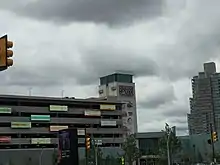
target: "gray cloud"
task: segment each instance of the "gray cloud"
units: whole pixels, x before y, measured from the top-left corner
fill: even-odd
[[[219,50],[220,40],[220,34],[219,30],[220,26],[219,19],[220,21],[220,12],[216,7],[220,5],[220,1],[214,0],[212,2],[204,0],[198,1],[197,0],[192,2],[188,1],[189,6],[186,13],[181,15],[176,18],[181,20],[180,24],[180,28],[174,28],[173,34],[177,36],[174,44],[160,44],[159,54],[163,54],[163,56],[168,58],[165,63],[163,59],[159,60],[159,63],[161,63],[163,74],[173,80],[176,80],[182,77],[191,77],[197,73],[200,68],[201,70],[201,64],[212,59],[218,58],[220,49]],[[175,20],[174,24],[179,21]]]
[[[39,1],[28,2],[30,3],[25,2],[22,4],[12,7],[12,10],[17,12],[19,14],[43,20],[47,20],[56,22],[61,23],[77,21],[82,22],[88,22],[103,23],[111,25],[115,25],[130,24],[137,21],[142,20],[151,19],[162,14],[163,2],[162,0],[135,0],[137,1],[129,0],[124,1],[112,0],[66,0],[62,1],[58,0],[37,0]]]
[[[157,74],[158,70],[155,62],[149,59],[145,58],[140,62],[139,60],[131,56],[127,56],[124,60],[118,60],[116,55],[121,56],[115,52],[111,52],[111,54],[106,54],[105,52],[106,58],[101,58],[99,53],[104,53],[99,51],[95,52],[89,51],[82,55],[82,61],[77,63],[72,60],[64,62],[67,65],[60,65],[60,60],[55,59],[51,59],[50,64],[42,62],[38,67],[32,66],[29,64],[23,65],[17,68],[12,67],[7,70],[7,74],[3,74],[2,78],[5,80],[1,81],[0,84],[4,85],[23,86],[37,86],[41,87],[62,85],[73,84],[85,85],[96,84],[98,85],[99,77],[118,71],[124,71],[128,72],[129,70],[137,76],[148,76],[152,75]]]
[[[97,79],[101,75],[105,75],[110,74],[117,71],[127,72],[131,73],[135,76],[137,77],[144,76],[159,75],[159,69],[155,61],[147,57],[137,57],[137,54],[127,51],[129,50],[123,49],[115,49],[112,47],[102,47],[102,49],[88,49],[84,50],[82,54],[81,59],[89,72],[90,73],[94,73],[91,75]],[[83,84],[83,79],[79,81]],[[91,81],[91,76],[90,79]]]
[[[155,108],[159,108],[161,106],[169,104],[173,104],[173,101],[177,100],[174,92],[174,87],[170,85],[167,86],[165,85],[161,88],[163,84],[162,83],[160,84],[156,84],[158,85],[146,87],[148,90],[148,92],[146,92],[146,97],[144,96],[141,97],[144,99],[138,100],[138,107],[143,108],[151,109]],[[151,88],[153,87],[154,91],[150,90],[149,92],[150,87]]]
[[[120,70],[129,71],[135,74],[137,79],[142,77],[147,78],[136,84],[141,130],[158,130],[162,129],[166,120],[173,125],[177,125],[183,131],[186,127],[184,122],[188,109],[188,103],[189,87],[187,83],[180,88],[177,87],[178,82],[187,77],[191,77],[202,69],[202,63],[206,61],[214,60],[219,57],[220,31],[220,12],[218,8],[220,2],[215,0],[211,1],[198,0],[188,1],[185,9],[180,12],[175,10],[172,16],[166,15],[161,16],[146,22],[138,22],[137,15],[132,17],[128,15],[129,19],[125,18],[124,11],[120,9],[121,14],[114,20],[115,15],[111,16],[108,12],[108,17],[101,15],[96,17],[88,10],[90,16],[83,15],[82,19],[76,14],[76,18],[69,14],[65,20],[61,9],[55,14],[48,10],[48,13],[44,10],[47,4],[40,9],[40,1],[35,1],[36,5],[31,8],[26,0],[23,0],[21,4],[17,2],[11,6],[17,14],[22,8],[25,13],[19,13],[25,15],[31,9],[34,13],[27,19],[22,16],[0,11],[0,17],[2,21],[1,31],[10,33],[10,39],[15,40],[15,65],[5,72],[1,72],[1,91],[13,93],[20,92],[30,86],[43,95],[60,95],[60,90],[65,88],[67,95],[78,96],[97,95],[95,88],[90,93],[84,85],[93,84],[98,87],[98,77]],[[96,23],[118,24],[123,17],[125,21],[123,27],[114,29]],[[55,17],[66,22],[75,23],[61,26],[48,23],[47,20],[56,21]],[[38,21],[42,19],[40,15],[35,15],[35,8],[45,16],[45,22]],[[159,85],[163,88],[159,90],[157,85],[151,85],[156,83],[152,77],[158,77]],[[94,24],[87,24],[77,23],[73,21],[92,22]],[[131,26],[127,28],[125,22],[136,22]],[[55,3],[50,3],[52,11],[54,11],[53,6],[57,6]],[[5,10],[9,9],[9,5],[5,5]],[[38,20],[32,20],[33,17],[38,18]],[[126,13],[129,7],[125,6]],[[81,89],[76,92],[76,87]],[[49,0],[42,3],[52,2]],[[83,0],[81,5],[86,2]],[[179,117],[182,119],[174,120]],[[26,9],[22,7],[26,5]]]
[[[189,109],[188,105],[184,103],[185,104],[173,104],[175,105],[169,108],[165,108],[162,113],[163,115],[169,117],[173,117],[186,116],[189,110]],[[162,106],[161,108],[163,108]]]

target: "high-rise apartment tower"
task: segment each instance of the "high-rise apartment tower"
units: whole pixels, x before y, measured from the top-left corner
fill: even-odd
[[[190,113],[186,116],[188,116],[188,122],[189,134],[194,134],[209,133],[210,131],[210,122],[213,126],[214,131],[215,130],[219,130],[220,128],[220,73],[216,73],[216,66],[214,62],[210,62],[208,63],[204,63],[204,70],[203,72],[199,72],[198,75],[193,77],[191,81],[192,81],[192,96],[190,99]]]

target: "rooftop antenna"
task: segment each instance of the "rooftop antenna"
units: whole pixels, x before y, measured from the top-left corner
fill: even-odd
[[[29,94],[30,97],[32,93],[31,94],[32,90],[32,87],[30,87],[28,88]]]
[[[62,90],[61,93],[61,97],[64,98],[64,92],[66,91]]]

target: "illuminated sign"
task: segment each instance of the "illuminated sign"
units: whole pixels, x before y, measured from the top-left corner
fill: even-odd
[[[49,110],[52,111],[68,111],[68,106],[58,105],[50,105]]]
[[[92,110],[94,111],[90,110],[86,110],[85,112],[84,110],[84,115],[87,116],[101,116],[101,112],[97,110]]]
[[[68,126],[50,126],[50,131],[52,132],[56,132],[64,129],[68,129]]]
[[[11,128],[31,128],[31,122],[11,122]]]
[[[51,144],[51,138],[31,138],[31,144]]]
[[[9,136],[0,136],[0,143],[10,143],[11,141],[11,137]]]
[[[117,125],[116,121],[105,120],[103,121],[102,119],[101,124],[101,126],[116,126]]]
[[[101,104],[100,107],[101,110],[116,110],[116,106],[114,105]]]
[[[4,107],[0,107],[0,113],[12,114],[11,113],[11,108]]]
[[[50,121],[50,115],[31,115],[31,121]]]

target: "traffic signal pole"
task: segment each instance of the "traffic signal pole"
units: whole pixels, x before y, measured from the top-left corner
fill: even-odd
[[[214,163],[215,161],[215,150],[213,136],[213,130],[212,123],[210,123],[210,134],[211,138],[209,139],[211,139],[212,151],[212,157]]]
[[[85,155],[86,165],[88,165],[88,153],[86,144],[87,140],[86,141],[87,137],[87,132],[85,127]]]

